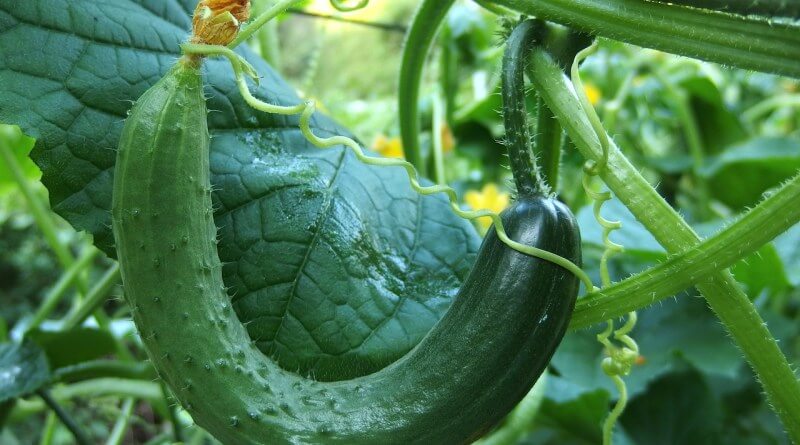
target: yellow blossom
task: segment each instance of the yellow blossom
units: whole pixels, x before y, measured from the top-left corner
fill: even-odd
[[[590,83],[584,83],[584,90],[589,101],[593,106],[597,104],[600,100],[602,96],[601,92],[597,87]]]
[[[501,192],[496,184],[492,183],[486,183],[481,191],[471,190],[466,193],[464,200],[473,210],[479,210],[486,209],[498,213],[505,209],[509,204],[510,199],[508,193]],[[484,234],[492,224],[492,219],[488,217],[484,217],[476,220],[479,227]]]
[[[388,138],[383,135],[378,135],[372,145],[372,149],[385,157],[394,158],[404,158],[404,153],[402,143],[399,137]]]

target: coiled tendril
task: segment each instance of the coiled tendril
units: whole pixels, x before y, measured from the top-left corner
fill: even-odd
[[[610,234],[622,226],[621,221],[611,221],[601,216],[601,210],[604,203],[613,198],[609,191],[597,191],[592,188],[591,181],[607,167],[610,144],[608,137],[596,112],[589,101],[580,78],[579,65],[584,59],[597,50],[597,39],[592,44],[577,54],[571,68],[571,76],[580,104],[599,140],[603,154],[597,162],[589,161],[584,165],[582,182],[586,193],[593,201],[593,215],[602,229],[602,240],[604,248],[600,263],[601,286],[605,287],[611,284],[610,274],[608,268],[608,258],[624,251],[624,247],[610,239]],[[628,313],[628,319],[622,327],[614,331],[614,320],[608,320],[606,329],[597,335],[597,339],[604,347],[607,357],[603,359],[601,366],[605,374],[611,378],[619,393],[618,401],[605,420],[603,426],[603,445],[611,445],[613,428],[625,408],[628,399],[626,385],[622,377],[628,375],[639,357],[639,346],[628,334],[633,330],[637,321],[637,312]],[[618,346],[611,341],[612,334],[615,340],[623,346]]]
[[[404,168],[409,178],[412,189],[422,195],[444,193],[448,198],[453,212],[460,217],[466,219],[474,219],[482,217],[491,217],[498,237],[511,248],[525,254],[559,265],[577,276],[589,290],[594,289],[591,280],[585,272],[572,262],[560,256],[542,249],[520,243],[509,238],[499,215],[489,210],[463,210],[458,204],[458,198],[455,190],[448,186],[439,184],[430,186],[422,186],[419,181],[419,174],[411,163],[401,159],[367,156],[357,142],[345,136],[336,136],[323,138],[314,134],[310,127],[310,120],[316,108],[315,101],[311,100],[292,106],[283,106],[266,103],[254,97],[249,89],[244,74],[257,80],[257,74],[251,65],[228,47],[187,43],[180,46],[184,53],[197,56],[225,56],[232,66],[239,91],[246,103],[254,109],[268,113],[287,115],[300,114],[299,126],[302,133],[311,144],[320,148],[328,148],[341,145],[349,148],[362,163],[378,166],[394,166]]]

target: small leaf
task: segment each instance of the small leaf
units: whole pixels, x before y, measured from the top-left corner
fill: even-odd
[[[33,342],[27,341],[21,344],[5,343],[0,345],[0,403],[33,393],[48,383],[51,377],[50,368],[44,351]]]
[[[101,330],[81,327],[66,331],[53,331],[33,330],[26,336],[40,346],[45,353],[52,369],[56,369],[67,366],[103,357],[115,352],[115,341],[109,332]]]
[[[720,155],[708,159],[700,173],[707,179],[714,197],[734,209],[738,210],[756,203],[764,192],[795,175],[800,167],[800,141],[789,138],[756,138],[730,148]]]
[[[621,417],[621,422],[627,432],[636,443],[652,445],[697,444],[718,444],[721,431],[722,414],[720,404],[714,397],[703,377],[695,371],[667,374],[650,385],[647,392],[632,400]]]

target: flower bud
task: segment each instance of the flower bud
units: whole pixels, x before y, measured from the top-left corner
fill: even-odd
[[[250,10],[250,0],[201,0],[196,7],[193,18],[193,33],[191,41],[195,43],[214,45],[227,45],[235,39],[239,31],[241,24],[249,20]]]

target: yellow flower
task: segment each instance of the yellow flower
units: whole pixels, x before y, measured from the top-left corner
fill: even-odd
[[[584,83],[584,90],[589,101],[593,106],[597,104],[600,100],[602,96],[601,92],[597,87],[590,83]]]
[[[474,210],[478,210],[487,209],[496,213],[499,213],[509,205],[510,198],[508,193],[501,192],[496,184],[492,183],[486,183],[481,191],[470,190],[465,195],[465,202]],[[492,219],[488,217],[484,217],[476,220],[481,232],[485,233],[492,224]]]
[[[372,145],[372,149],[385,157],[396,158],[404,158],[404,153],[401,140],[399,137],[388,138],[383,135],[378,135]]]
[[[238,34],[240,25],[249,19],[250,11],[250,0],[203,0],[198,3],[193,16],[193,31],[192,42],[197,43],[215,45],[226,45],[233,41]]]

